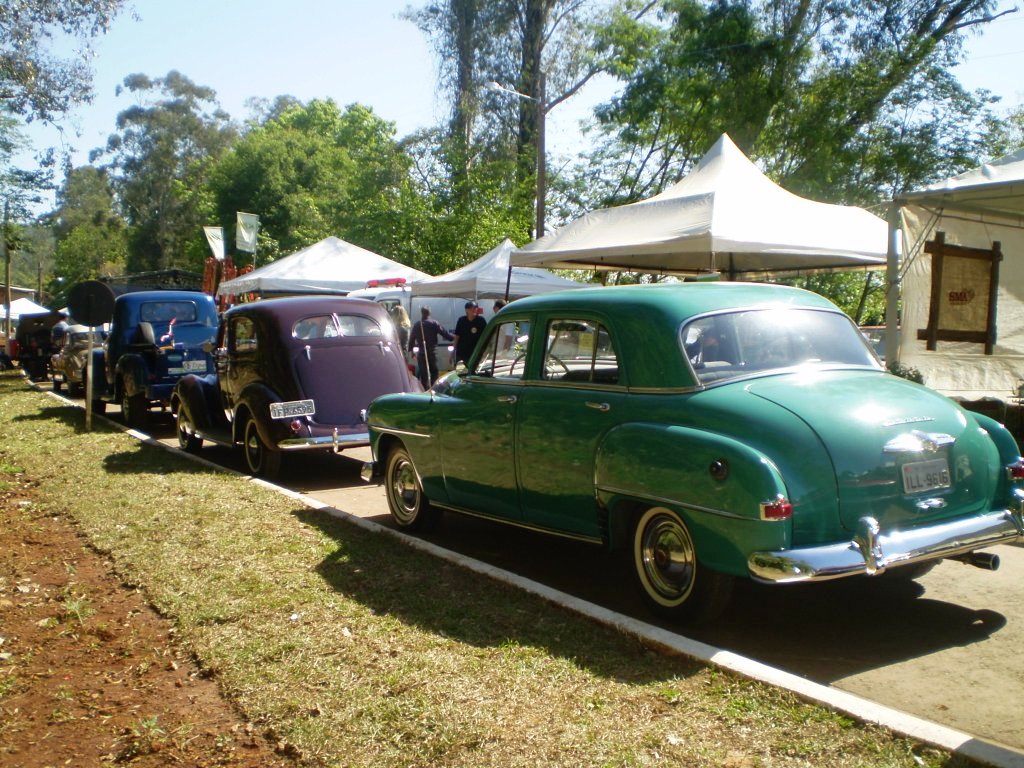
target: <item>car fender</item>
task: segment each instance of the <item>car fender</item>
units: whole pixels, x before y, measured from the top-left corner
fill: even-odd
[[[177,412],[178,408],[184,408],[194,426],[200,430],[208,430],[215,427],[223,427],[225,420],[220,404],[219,390],[216,375],[199,376],[192,374],[184,376],[177,382],[171,402],[172,411]]]
[[[238,418],[243,412],[248,412],[256,423],[261,440],[268,446],[276,446],[280,440],[290,436],[290,432],[284,422],[277,422],[269,416],[269,404],[283,401],[277,392],[261,383],[252,383],[242,389],[235,408],[232,428],[234,441],[239,444],[245,436],[241,432],[245,418]]]
[[[761,504],[788,497],[787,487],[776,464],[767,456],[734,438],[690,427],[648,423],[630,423],[611,429],[598,447],[595,463],[595,481],[598,500],[609,513],[610,546],[618,547],[631,536],[631,513],[655,505],[668,507],[680,514],[691,529],[701,560],[714,569],[741,575],[746,574],[746,553],[762,548],[785,549],[792,545],[792,527],[789,520],[761,520]]]
[[[123,382],[127,391],[123,394],[132,396],[145,394],[148,374],[148,367],[145,361],[140,355],[132,354],[125,354],[120,357],[116,364],[116,379],[113,392],[118,393],[120,387],[116,382]]]

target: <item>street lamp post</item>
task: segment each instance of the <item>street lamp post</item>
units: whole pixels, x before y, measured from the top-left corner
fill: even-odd
[[[535,103],[537,110],[536,150],[536,210],[535,233],[536,238],[544,237],[546,211],[545,207],[546,187],[545,127],[546,119],[546,108],[545,97],[546,77],[542,70],[539,74],[537,97],[527,95],[493,81],[485,84],[489,90],[509,94]]]

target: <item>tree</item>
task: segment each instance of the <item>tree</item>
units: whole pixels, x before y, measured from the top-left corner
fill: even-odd
[[[31,171],[11,166],[12,157],[26,145],[25,138],[18,125],[18,121],[7,111],[0,111],[0,253],[4,266],[4,278],[5,294],[2,300],[6,306],[10,306],[14,264],[13,253],[23,248],[26,239],[23,225],[32,221],[32,210],[42,199],[42,193],[52,186],[52,155],[46,155],[39,159],[38,167]],[[12,322],[8,312],[5,322],[5,338],[11,338]]]
[[[47,284],[47,291],[56,306],[66,305],[68,290],[81,281],[124,273],[127,253],[127,241],[124,220],[116,214],[114,197],[106,170],[92,166],[83,166],[69,170],[64,183],[57,193],[57,208],[48,218],[56,241],[53,276]]]
[[[91,72],[87,63],[91,55],[88,42],[108,29],[112,21],[124,4],[124,0],[5,0],[0,6],[0,101],[9,112],[31,119],[50,120],[75,104],[91,99]],[[56,32],[71,37],[83,44],[75,58],[57,58],[48,51],[48,46]]]
[[[967,94],[949,72],[958,59],[965,31],[992,21],[993,0],[968,0],[951,4],[936,0],[895,0],[885,3],[861,3],[850,0],[665,0],[657,25],[620,15],[604,29],[602,49],[607,53],[607,68],[627,82],[621,96],[600,110],[599,117],[612,140],[598,160],[615,162],[601,195],[608,201],[626,201],[654,193],[680,178],[721,133],[728,132],[741,149],[760,160],[773,177],[797,193],[833,201],[860,202],[882,198],[942,175],[951,166],[975,163],[990,138],[986,121],[989,94]]]
[[[409,185],[410,161],[395,140],[393,124],[378,117],[370,108],[355,103],[342,110],[332,100],[314,100],[302,106],[282,101],[283,110],[272,110],[269,120],[253,127],[212,167],[206,218],[232,229],[237,210],[257,213],[261,220],[260,259],[272,259],[333,235],[393,258],[408,259],[414,255],[409,245],[409,224],[403,215],[414,193]]]
[[[172,268],[201,269],[206,248],[203,238],[202,196],[211,164],[236,140],[237,130],[227,114],[217,107],[215,92],[206,86],[199,86],[176,70],[154,80],[140,73],[125,77],[123,89],[141,96],[143,103],[124,110],[117,117],[117,132],[110,136],[105,150],[112,158],[107,167],[121,212],[128,225],[127,269],[133,272]],[[96,151],[94,158],[105,153]]]

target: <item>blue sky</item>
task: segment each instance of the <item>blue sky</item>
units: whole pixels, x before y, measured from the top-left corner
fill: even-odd
[[[216,89],[220,105],[237,120],[247,116],[246,99],[290,94],[303,100],[330,97],[343,106],[356,101],[371,106],[379,116],[395,123],[400,137],[443,120],[447,109],[435,92],[437,67],[425,37],[414,25],[398,16],[408,5],[423,6],[423,0],[302,0],[253,2],[240,0],[130,0],[135,10],[120,15],[109,32],[95,42],[95,102],[81,108],[63,122],[65,141],[77,150],[76,162],[84,163],[89,149],[104,144],[118,112],[132,104],[130,95],[113,95],[126,74],[140,72],[156,77],[176,68],[195,82]],[[1024,9],[993,23],[983,37],[970,43],[968,62],[957,71],[962,81],[970,87],[985,87],[1003,96],[1006,108],[1024,103],[1024,13]],[[554,109],[549,117],[548,150],[554,157],[568,157],[586,150],[577,125],[594,104],[610,97],[615,85],[608,79],[584,90],[582,94]],[[37,147],[60,144],[60,132],[37,124],[28,133]],[[1013,8],[1015,3],[1003,1],[1001,8]]]

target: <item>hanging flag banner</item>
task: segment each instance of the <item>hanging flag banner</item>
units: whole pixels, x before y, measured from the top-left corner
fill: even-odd
[[[223,261],[225,257],[224,232],[222,227],[203,226],[203,230],[214,258],[218,261]]]
[[[237,212],[236,237],[236,250],[252,253],[256,252],[257,235],[259,230],[260,221],[258,215],[244,212]]]

